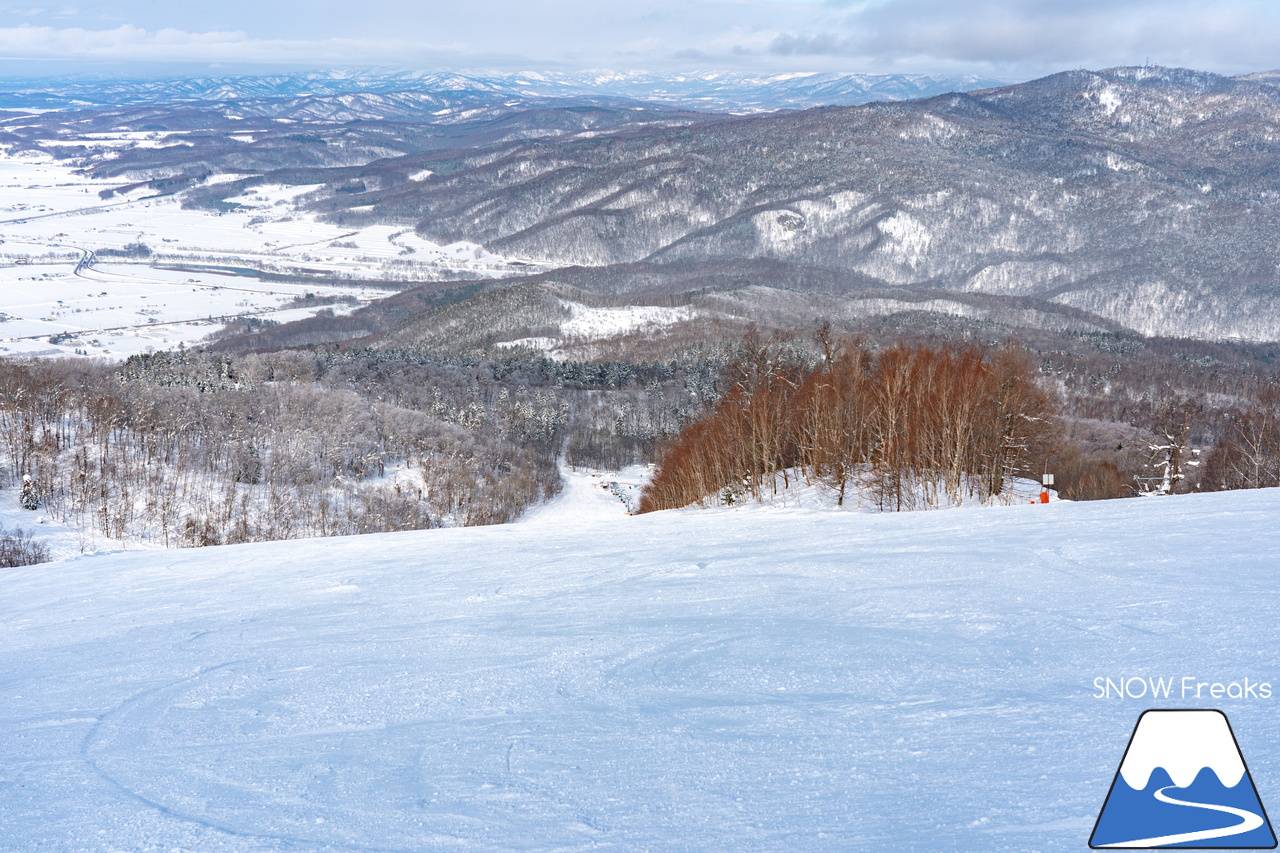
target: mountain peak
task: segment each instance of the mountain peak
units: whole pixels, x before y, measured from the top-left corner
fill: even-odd
[[[1141,718],[1119,771],[1128,786],[1136,790],[1144,790],[1155,768],[1163,768],[1177,787],[1184,788],[1191,786],[1203,769],[1211,769],[1225,787],[1236,787],[1245,773],[1245,766],[1225,716],[1218,710],[1179,710],[1175,711],[1148,711]]]

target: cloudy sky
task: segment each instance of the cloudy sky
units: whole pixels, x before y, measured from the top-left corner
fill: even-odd
[[[147,73],[201,67],[235,71],[372,66],[430,69],[722,69],[752,71],[825,70],[907,73],[975,73],[1014,81],[1068,68],[1096,68],[1147,62],[1232,73],[1280,67],[1280,2],[1273,0],[749,0],[345,0],[69,0],[65,4],[0,0],[0,73],[38,76],[81,71]]]

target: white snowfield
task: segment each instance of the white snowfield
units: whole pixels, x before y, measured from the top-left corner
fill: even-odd
[[[529,268],[527,260],[519,267],[467,240],[441,246],[418,237],[409,226],[370,226],[353,230],[327,223],[294,206],[318,186],[259,185],[232,199],[242,209],[221,214],[183,208],[180,196],[162,195],[146,185],[120,192],[130,181],[89,178],[64,160],[0,147],[0,353],[33,356],[89,356],[120,360],[137,353],[200,343],[232,316],[286,322],[315,314],[320,307],[287,307],[306,294],[339,298],[351,304],[325,307],[338,312],[387,296],[387,291],[363,286],[360,279],[403,281],[406,287],[465,271],[474,275],[501,275]],[[144,261],[100,256],[90,267],[81,263],[102,250],[118,250],[138,242],[154,253]],[[157,142],[153,134],[94,134],[94,144],[138,145]],[[299,277],[296,282],[257,279],[254,269]],[[243,178],[248,175],[216,175],[209,182]],[[330,275],[336,283],[312,280],[314,273]],[[99,197],[104,190],[116,191],[109,199]]]
[[[602,307],[591,307],[570,301],[560,300],[570,310],[572,317],[561,325],[561,334],[566,337],[594,338],[621,334],[643,329],[664,327],[689,319],[694,315],[688,306],[667,308],[650,306]]]
[[[190,550],[110,553],[0,572],[0,849],[19,851],[1082,851],[1140,712],[1149,706],[1224,708],[1265,804],[1280,804],[1280,719],[1274,699],[1095,699],[1095,677],[1159,676],[1280,682],[1279,490],[1078,504],[1064,503],[879,515],[786,508],[685,510],[627,518],[618,499],[576,474],[565,496],[514,525]]]
[[[560,303],[570,312],[570,318],[559,324],[559,337],[525,337],[497,343],[500,348],[526,347],[541,351],[549,357],[558,360],[566,359],[565,345],[570,343],[580,345],[586,342],[637,332],[653,333],[694,317],[696,312],[690,306],[668,307],[647,306],[593,307],[561,298]]]

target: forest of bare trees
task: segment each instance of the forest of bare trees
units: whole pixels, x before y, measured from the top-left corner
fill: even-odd
[[[641,507],[647,511],[718,499],[759,498],[796,477],[829,490],[836,501],[893,510],[1006,499],[1012,478],[1054,471],[1060,496],[1072,499],[1125,497],[1138,493],[1280,486],[1280,392],[1273,378],[1251,371],[1200,375],[1197,366],[1127,373],[1072,367],[1080,375],[1066,383],[1051,360],[1011,345],[978,347],[936,341],[840,343],[827,326],[812,339],[752,330],[735,346],[696,349],[663,362],[558,362],[543,358],[453,359],[412,351],[324,350],[239,354],[182,351],[135,356],[119,366],[85,361],[0,359],[0,488],[23,489],[22,501],[79,530],[86,551],[123,539],[173,547],[506,522],[559,490],[558,463],[614,470],[632,463],[661,461]],[[3,544],[17,555],[32,543],[19,529]],[[1220,393],[1196,392],[1212,379]]]
[[[1280,387],[1272,386],[1265,389],[1241,412],[1233,418],[1226,432],[1208,455],[1201,481],[1208,488],[1221,489],[1259,488],[1280,486]]]
[[[707,415],[686,428],[663,452],[659,469],[643,496],[641,511],[670,508],[740,491],[759,499],[762,490],[776,488],[780,471],[785,487],[791,475],[826,485],[842,505],[851,493],[883,510],[903,510],[960,502],[971,496],[987,501],[1005,492],[1012,478],[1038,470],[1050,451],[1057,427],[1049,398],[1037,385],[1032,367],[1021,353],[1004,347],[986,356],[975,348],[894,345],[874,353],[853,343],[838,348],[824,335],[822,360],[813,368],[784,359],[770,341],[749,340],[730,369],[730,389]]]

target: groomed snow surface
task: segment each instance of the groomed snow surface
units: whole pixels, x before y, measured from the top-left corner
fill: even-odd
[[[632,517],[588,475],[573,475],[565,496],[514,525],[188,550],[99,554],[2,572],[0,586],[0,848],[20,851],[1083,851],[1138,715],[1147,707],[1220,707],[1228,714],[1264,804],[1280,803],[1280,720],[1274,699],[1095,699],[1094,678],[1140,676],[1278,682],[1280,491],[888,514],[834,513],[798,508],[685,510]]]

